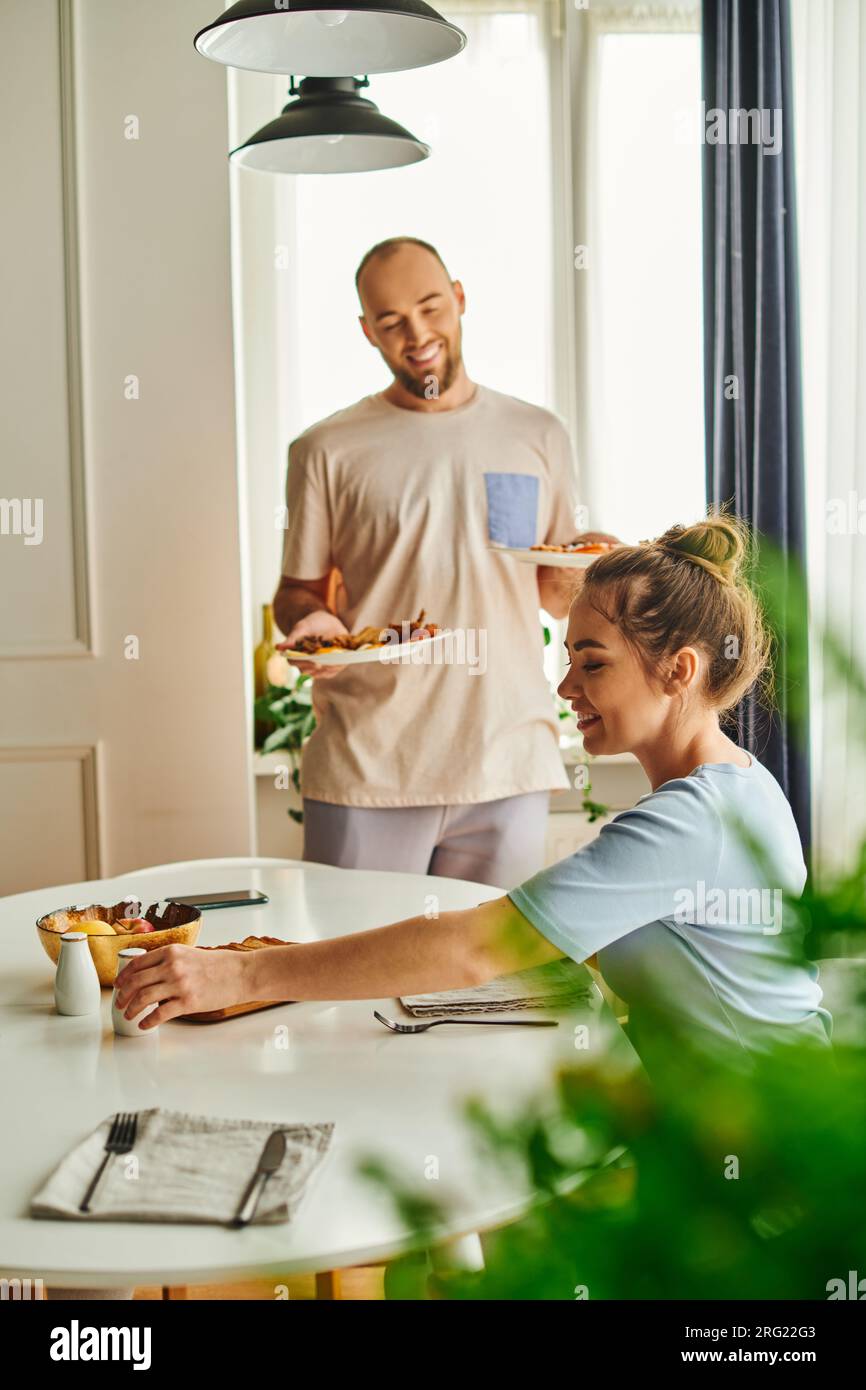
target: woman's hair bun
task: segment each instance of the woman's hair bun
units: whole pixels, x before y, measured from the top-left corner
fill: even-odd
[[[756,685],[770,701],[772,636],[764,620],[761,601],[753,583],[753,562],[758,550],[746,523],[722,509],[689,526],[675,525],[657,539],[616,547],[601,555],[587,568],[579,594],[620,631],[638,654],[649,677],[655,678],[671,656],[686,646],[696,647],[706,658],[702,694],[718,714],[733,709],[746,692]]]
[[[656,545],[670,553],[682,555],[708,571],[722,583],[735,584],[739,577],[748,553],[749,543],[749,532],[745,523],[738,518],[724,513],[714,513],[704,520],[688,527],[674,526],[656,541]]]

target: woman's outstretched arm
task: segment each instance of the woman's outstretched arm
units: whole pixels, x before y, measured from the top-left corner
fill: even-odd
[[[472,986],[513,971],[540,965],[561,957],[563,952],[540,934],[506,896],[467,910],[448,912],[433,920],[420,916],[380,928],[328,940],[243,953],[207,951],[181,946],[164,947],[132,960],[124,970],[118,1000],[127,1017],[134,1018],[151,1003],[160,1004],[142,1023],[142,1030],[184,1013],[201,1012],[246,1002],[358,999],[389,997]]]

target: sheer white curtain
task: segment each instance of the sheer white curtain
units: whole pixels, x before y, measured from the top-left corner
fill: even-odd
[[[809,491],[809,555],[815,631],[827,623],[866,670],[866,9],[859,0],[793,0],[797,157],[807,478]],[[816,641],[813,677],[813,715],[815,840],[821,861],[831,866],[846,863],[866,833],[866,755],[863,713],[852,693],[840,688],[827,664],[822,665]]]
[[[688,31],[688,14],[673,20],[658,6],[643,6],[635,19],[614,8],[595,10],[588,31],[591,48],[588,69],[592,95],[585,138],[590,171],[586,191],[589,270],[586,274],[584,391],[579,401],[589,442],[583,462],[591,527],[612,531],[630,543],[660,534],[673,523],[694,521],[705,509],[701,286],[701,166],[698,140],[677,138],[682,118],[698,110],[700,98],[700,34]]]

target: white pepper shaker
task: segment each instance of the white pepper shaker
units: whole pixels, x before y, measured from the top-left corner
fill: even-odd
[[[69,1016],[80,1016],[98,1012],[100,1008],[101,995],[100,984],[96,968],[91,954],[87,934],[79,932],[67,932],[62,935],[60,956],[57,964],[54,985],[55,1002],[58,1013]]]
[[[112,1023],[116,1034],[127,1037],[145,1037],[153,1035],[158,1031],[158,1027],[146,1030],[142,1033],[139,1026],[142,1020],[159,1006],[156,1002],[147,1006],[133,1019],[127,1019],[123,1011],[119,1009],[116,1002],[119,976],[131,958],[148,954],[144,948],[129,947],[121,949],[118,953],[118,964],[111,1008]]]

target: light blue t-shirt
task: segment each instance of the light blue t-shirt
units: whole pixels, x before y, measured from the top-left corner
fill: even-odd
[[[831,1014],[822,1007],[817,967],[802,956],[802,929],[782,903],[782,889],[798,897],[807,874],[792,810],[774,776],[754,758],[746,769],[728,763],[702,764],[686,776],[668,781],[603,827],[595,841],[534,876],[507,895],[532,924],[566,955],[580,962],[597,952],[601,972],[611,989],[629,1005],[629,1034],[647,1065],[660,1030],[700,1046],[720,1044],[748,1054],[785,1039],[810,1038],[827,1046],[832,1028]],[[762,863],[748,842],[761,845]]]

